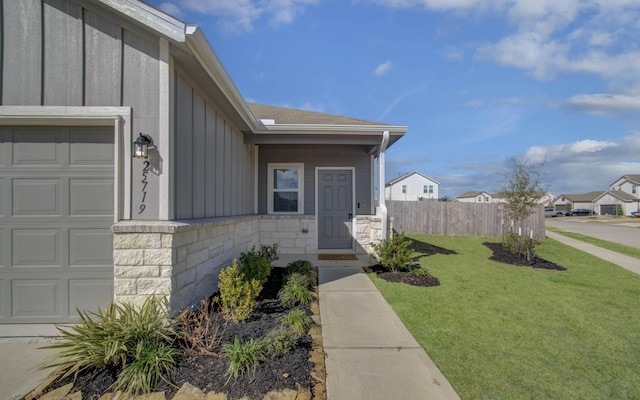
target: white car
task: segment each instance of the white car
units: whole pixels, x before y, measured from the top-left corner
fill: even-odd
[[[545,217],[560,217],[565,215],[563,211],[561,210],[557,210],[553,208],[548,207],[546,208],[545,209]]]

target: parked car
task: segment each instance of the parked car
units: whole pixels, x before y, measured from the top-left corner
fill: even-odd
[[[591,215],[592,215],[592,211],[588,209],[575,209],[570,211],[565,215],[570,216]]]
[[[564,216],[564,212],[561,210],[555,210],[554,208],[548,207],[544,209],[545,213],[545,217],[559,217]]]

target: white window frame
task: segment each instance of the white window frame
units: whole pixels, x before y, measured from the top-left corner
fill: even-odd
[[[407,185],[402,185],[402,193],[405,194],[406,194],[407,190]]]
[[[304,214],[304,163],[268,163],[267,174],[267,203],[268,207],[267,210],[268,214],[285,215],[291,215]],[[275,169],[298,169],[298,208],[297,212],[274,212],[273,196],[275,191],[274,188],[274,182],[273,173]],[[282,191],[290,192],[295,190],[289,189],[283,189]]]
[[[428,188],[429,185],[425,185],[427,184],[423,185],[423,194],[427,194],[429,193]]]

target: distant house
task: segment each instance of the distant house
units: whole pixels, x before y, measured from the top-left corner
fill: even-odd
[[[492,195],[484,191],[470,191],[457,196],[456,200],[460,202],[475,203],[492,203]]]
[[[622,190],[610,191],[604,192],[594,200],[594,210],[600,215],[630,215],[632,211],[640,212],[640,198],[634,196]]]
[[[374,176],[384,186],[385,150],[403,136],[408,127],[319,113],[246,103],[199,27],[187,24],[138,0],[97,0],[15,1],[3,1],[0,11],[2,53],[0,69],[0,324],[63,323],[78,321],[77,310],[93,310],[112,301],[139,304],[153,293],[164,293],[174,312],[216,292],[220,269],[254,246],[277,244],[281,254],[312,258],[327,249],[365,255],[373,241],[387,236],[388,228],[384,198],[374,199]]]
[[[609,190],[613,192],[620,191],[627,193],[632,196],[636,198],[640,198],[640,175],[624,175],[612,182],[609,186]]]
[[[439,182],[427,176],[416,171],[413,171],[388,182],[385,185],[385,200],[414,201],[428,199],[438,199],[438,192]]]
[[[583,209],[588,209],[597,213],[595,205],[596,200],[606,192],[602,191],[595,191],[583,194],[562,194],[553,201],[553,204],[556,210],[564,211],[582,208]]]
[[[537,199],[537,204],[542,205],[551,205],[557,196],[550,192],[546,192],[542,194],[538,200]],[[506,199],[504,196],[503,192],[497,192],[492,195],[492,203],[505,203]]]

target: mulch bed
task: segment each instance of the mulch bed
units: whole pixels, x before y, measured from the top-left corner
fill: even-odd
[[[483,244],[487,247],[492,250],[493,254],[490,258],[492,260],[512,265],[551,270],[566,270],[566,268],[541,258],[534,255],[530,261],[520,255],[512,253],[504,248],[502,243],[483,242]]]
[[[370,273],[376,273],[378,277],[390,282],[400,282],[415,286],[430,287],[440,285],[439,279],[432,276],[414,275],[406,271],[393,271],[381,265],[375,265],[373,266],[364,268],[365,272]]]
[[[252,399],[262,399],[268,392],[289,389],[296,390],[300,387],[312,389],[318,382],[310,375],[314,365],[310,360],[312,345],[312,338],[308,335],[299,340],[295,348],[284,356],[267,360],[259,365],[254,372],[248,373],[236,380],[228,380],[226,373],[228,366],[227,359],[216,354],[206,355],[184,354],[179,361],[177,370],[170,378],[175,387],[164,382],[158,384],[156,391],[165,391],[166,399],[171,399],[180,387],[187,382],[206,392],[213,391],[226,394],[229,400],[245,397]],[[285,268],[274,268],[269,280],[263,289],[257,307],[248,320],[241,323],[227,321],[220,343],[231,342],[237,337],[243,340],[262,338],[268,331],[280,325],[280,319],[292,310],[282,307],[277,299],[277,293],[282,284],[285,274]],[[74,381],[74,391],[81,390],[83,394],[83,399],[98,400],[102,394],[107,392],[110,385],[114,382],[118,371],[114,369],[89,370],[79,375]],[[55,382],[49,389],[57,388],[74,380],[70,378],[64,381]],[[221,325],[225,324],[221,316],[217,314]],[[309,313],[309,308],[303,308]]]

